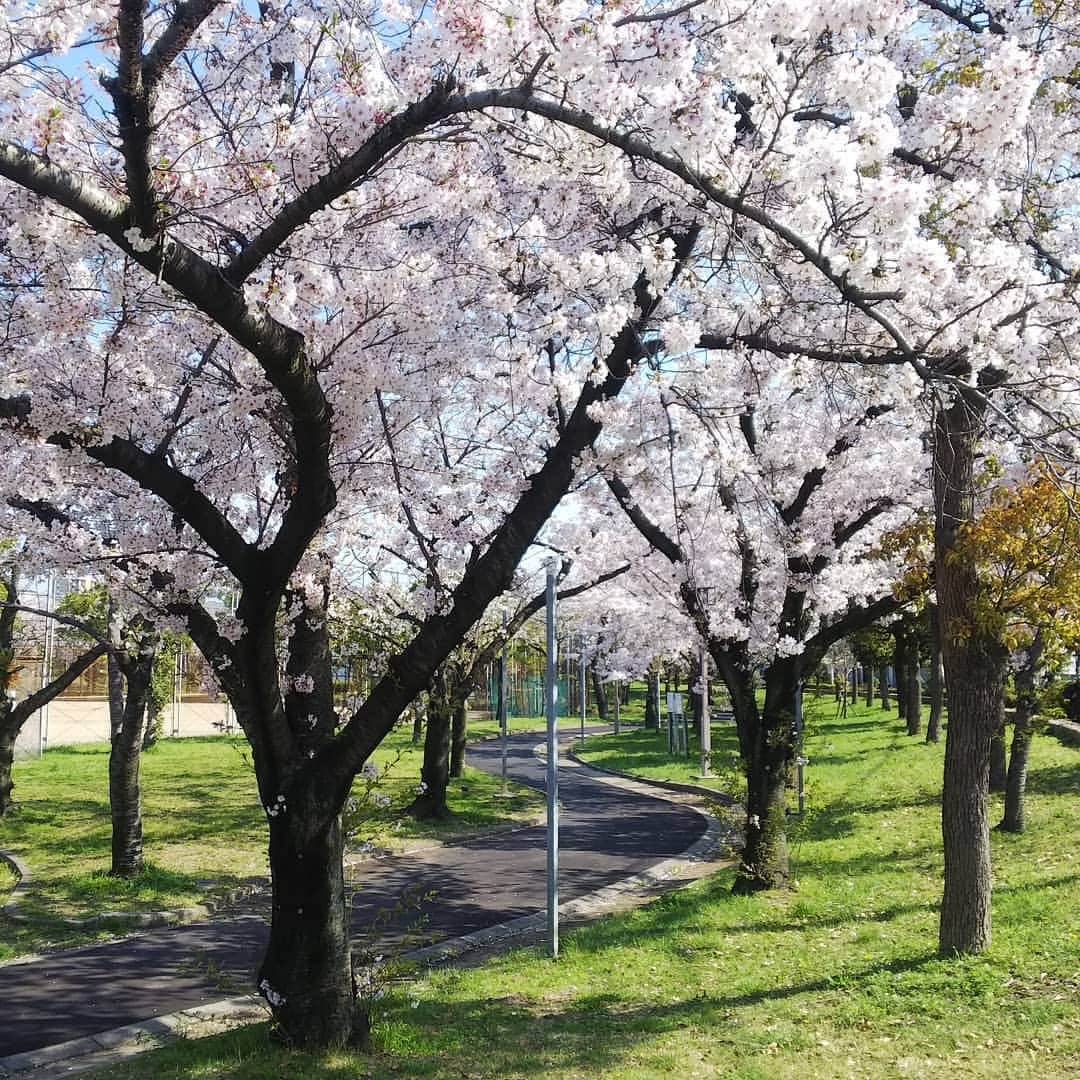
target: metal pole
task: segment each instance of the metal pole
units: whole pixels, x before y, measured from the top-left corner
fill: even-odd
[[[802,741],[803,721],[802,698],[802,684],[798,682],[795,689],[795,717],[797,756],[797,778],[798,812],[800,817],[804,814],[805,806],[804,783],[804,759]]]
[[[580,693],[581,715],[581,741],[583,747],[585,741],[586,711],[585,655],[584,635],[580,633],[579,638],[579,673]]]
[[[498,707],[501,738],[501,761],[502,791],[505,795],[507,788],[507,741],[508,737],[507,680],[507,618],[504,610],[502,614],[502,644],[500,662]]]
[[[546,606],[546,642],[547,650],[545,691],[547,722],[547,906],[550,956],[557,959],[559,948],[558,905],[558,761],[556,699],[557,688],[556,675],[555,600],[556,570],[555,559],[547,561]]]
[[[707,654],[705,644],[702,643],[700,654],[701,704],[701,736],[700,740],[701,760],[701,777],[708,778],[711,774],[711,719],[709,713],[709,695],[707,670]]]

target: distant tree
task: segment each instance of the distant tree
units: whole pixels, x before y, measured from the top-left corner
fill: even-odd
[[[0,818],[11,808],[13,786],[12,773],[16,741],[22,728],[33,714],[67,688],[92,664],[107,652],[104,640],[92,640],[92,644],[70,662],[57,677],[48,672],[43,686],[17,703],[12,697],[13,688],[20,669],[16,657],[19,605],[18,570],[10,564],[0,578]]]

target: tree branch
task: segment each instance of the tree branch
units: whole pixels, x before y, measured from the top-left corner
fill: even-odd
[[[163,74],[187,46],[199,27],[220,5],[221,0],[188,0],[177,5],[171,21],[154,44],[142,62],[142,77],[148,92],[152,93]]]
[[[53,699],[69,686],[95,661],[106,654],[109,648],[103,644],[97,644],[74,660],[61,675],[20,702],[12,708],[12,715],[19,718],[16,722],[20,728],[32,713]]]

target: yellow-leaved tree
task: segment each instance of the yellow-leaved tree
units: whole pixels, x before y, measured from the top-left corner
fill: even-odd
[[[1035,730],[1036,688],[1044,674],[1058,669],[1080,642],[1080,491],[1077,481],[1045,463],[1033,468],[1021,486],[1002,486],[993,491],[983,512],[963,529],[950,557],[971,562],[977,568],[982,588],[973,611],[973,625],[944,627],[954,638],[974,634],[996,637],[1012,656],[1017,705],[1009,763],[1003,829],[1021,833],[1025,826],[1025,795],[1029,746]]]

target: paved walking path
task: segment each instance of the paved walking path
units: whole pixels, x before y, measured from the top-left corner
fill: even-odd
[[[0,1074],[27,1063],[14,1055],[198,1007],[252,989],[253,975],[267,936],[267,898],[210,921],[149,931],[115,941],[0,966],[0,1000],[4,1002],[0,1038]],[[424,932],[430,939],[459,938],[498,925],[526,923],[546,903],[544,827],[535,827],[363,864],[353,912],[354,930],[361,936],[378,913],[394,906],[408,885],[436,895],[424,908]],[[708,820],[691,806],[646,793],[640,784],[614,782],[578,765],[560,769],[561,830],[560,900],[565,902],[613,886],[687,850],[707,832]],[[538,735],[513,736],[509,741],[508,770],[513,779],[543,788],[544,764],[537,754]],[[469,746],[469,763],[496,774],[501,766],[499,744],[491,742]],[[390,926],[382,937],[399,937],[404,928]],[[415,923],[416,912],[409,912],[405,922]]]

